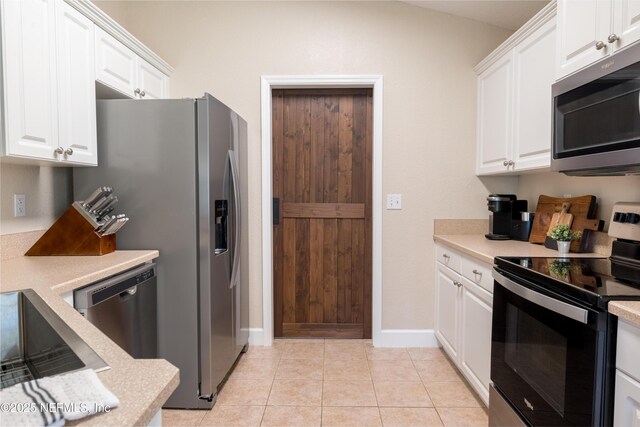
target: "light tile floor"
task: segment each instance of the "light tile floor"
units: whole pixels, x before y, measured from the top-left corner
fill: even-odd
[[[404,349],[374,348],[369,340],[291,339],[275,341],[273,347],[251,347],[241,359],[221,391],[216,404],[211,411],[185,410],[163,410],[163,424],[167,426],[383,426],[461,426],[466,427],[487,426],[488,420],[486,408],[440,349]]]

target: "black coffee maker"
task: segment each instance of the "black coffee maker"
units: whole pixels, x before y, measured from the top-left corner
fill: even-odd
[[[512,194],[492,194],[487,197],[487,205],[490,212],[489,217],[489,233],[484,236],[491,240],[508,240],[512,238],[512,221],[519,221],[521,217],[521,212],[527,211],[528,203],[526,200],[517,200],[517,196]]]

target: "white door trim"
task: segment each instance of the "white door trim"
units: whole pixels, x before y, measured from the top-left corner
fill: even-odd
[[[360,75],[356,76],[261,76],[261,113],[262,177],[262,239],[263,315],[262,345],[272,346],[273,336],[273,307],[272,208],[272,89],[362,87],[373,88],[373,127],[372,132],[373,142],[372,165],[373,171],[372,198],[372,336],[374,345],[381,342],[382,322],[382,194],[382,128],[383,106],[383,77],[379,75]],[[261,340],[257,339],[253,342],[259,345]]]

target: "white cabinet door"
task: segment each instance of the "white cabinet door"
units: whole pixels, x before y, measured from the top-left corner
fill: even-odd
[[[611,0],[562,0],[557,2],[557,27],[558,35],[557,40],[556,79],[562,78],[598,60],[611,53],[613,46],[608,42],[607,38],[613,26],[612,19],[612,5]],[[604,47],[596,50],[596,44],[600,41],[604,43]]]
[[[458,339],[459,299],[460,287],[456,284],[460,282],[460,276],[439,263],[436,263],[436,335],[445,350],[453,360],[458,360]]]
[[[61,0],[57,5],[57,32],[59,120],[59,145],[66,151],[62,156],[66,162],[78,164],[97,165],[96,109],[95,88],[94,43],[94,26],[93,22],[66,3]]]
[[[515,48],[514,55],[514,74],[513,143],[513,170],[517,171],[550,167],[550,152],[552,136],[552,104],[551,87],[555,80],[555,68],[553,52],[556,43],[555,18],[537,30],[522,43]]]
[[[138,87],[144,91],[144,95],[140,97],[143,99],[164,99],[168,97],[168,86],[169,78],[142,58],[138,58],[138,64],[137,68],[138,78]]]
[[[4,150],[4,154],[14,156],[50,160],[56,159],[54,151],[58,143],[56,75],[55,24],[55,6],[53,0],[25,0],[21,1],[0,1],[1,13],[2,43],[4,75],[4,109],[7,141]]]
[[[465,278],[462,279],[461,337],[460,350],[461,356],[461,369],[465,376],[487,405],[489,397],[491,340],[492,304],[492,295],[486,291]]]
[[[632,44],[640,39],[640,0],[619,0],[614,3],[614,33],[621,39],[615,43],[614,46],[615,50],[623,48]]]
[[[96,79],[101,82],[119,91],[132,98],[136,97],[137,63],[137,55],[130,49],[100,28],[96,26],[95,31],[95,44],[96,58],[95,62],[96,70]]]
[[[631,377],[616,369],[615,390],[614,417],[614,427],[640,427],[640,383]]]
[[[478,152],[477,175],[506,171],[509,167],[505,164],[511,157],[511,122],[513,79],[513,54],[508,54],[501,58],[478,77],[478,135],[477,146]]]

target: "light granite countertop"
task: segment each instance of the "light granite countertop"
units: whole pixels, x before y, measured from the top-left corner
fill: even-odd
[[[443,244],[484,262],[493,264],[494,257],[504,255],[520,257],[555,257],[559,253],[555,250],[545,248],[544,245],[531,244],[527,242],[512,240],[498,241],[486,239],[483,234],[469,234],[437,235],[433,236],[435,242]],[[640,301],[613,301],[608,304],[609,311],[619,317],[640,326]],[[598,253],[571,253],[571,257],[609,257],[610,249],[606,247],[597,247]]]
[[[514,240],[490,240],[481,234],[458,234],[456,235],[433,235],[434,241],[449,246],[486,263],[493,264],[495,257],[503,255],[509,256],[530,257],[558,257],[558,250],[548,249],[544,245],[532,244],[527,242]],[[571,253],[571,257],[607,257],[608,255],[593,253]]]
[[[64,300],[61,295],[83,286],[110,276],[158,257],[158,250],[145,251],[119,251],[102,256],[17,257],[0,262],[0,292],[32,288],[111,368],[97,374],[106,387],[114,393],[120,401],[120,406],[107,413],[95,415],[68,425],[147,425],[178,385],[179,381],[179,370],[164,359],[134,359],[89,322]]]

